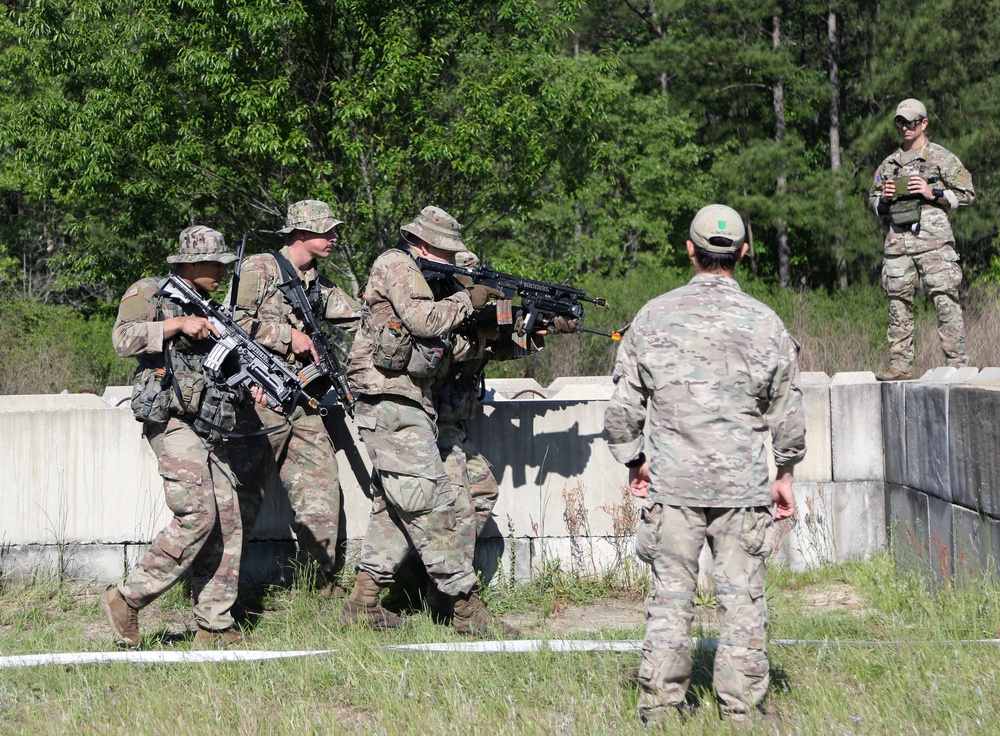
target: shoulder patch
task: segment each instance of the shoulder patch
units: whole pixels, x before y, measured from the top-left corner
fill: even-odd
[[[138,289],[137,285],[134,285],[125,292],[120,301],[124,302],[125,300],[138,294]]]

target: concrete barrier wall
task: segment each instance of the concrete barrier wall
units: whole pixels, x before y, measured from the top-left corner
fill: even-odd
[[[956,553],[987,563],[1000,545],[992,529],[1000,520],[1000,493],[997,489],[997,428],[993,421],[1000,398],[1000,370],[946,370],[910,383],[877,384],[872,373],[804,374],[802,382],[807,420],[807,457],[796,469],[797,518],[781,527],[777,557],[797,569],[869,554],[885,545],[887,527],[896,540],[914,538],[914,549],[930,550],[933,539],[946,545],[947,574],[955,574]],[[88,395],[0,396],[0,510],[0,571],[8,575],[61,574],[104,581],[119,577],[168,519],[155,459],[126,406],[115,406],[129,388],[113,387],[101,398]],[[486,573],[526,577],[543,565],[555,564],[587,574],[600,574],[631,558],[631,536],[623,531],[636,507],[624,488],[627,472],[613,460],[602,434],[604,409],[611,392],[610,378],[561,378],[547,388],[525,379],[489,381],[482,414],[469,431],[492,463],[502,492],[478,559]],[[279,484],[270,482],[245,566],[248,579],[287,577],[294,550],[290,508]],[[370,464],[349,420],[333,415],[328,423],[335,441],[344,493],[343,527],[349,549],[355,549],[368,521]]]

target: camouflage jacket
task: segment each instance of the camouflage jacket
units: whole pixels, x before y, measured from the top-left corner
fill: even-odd
[[[734,279],[712,274],[699,274],[686,285],[650,301],[639,311],[620,344],[613,376],[615,392],[605,413],[605,432],[612,454],[622,464],[636,459],[647,441],[643,434],[648,419],[648,459],[650,463],[650,499],[669,505],[699,507],[746,507],[771,505],[769,474],[765,454],[765,438],[770,430],[774,461],[779,465],[797,464],[805,454],[805,429],[801,392],[798,387],[797,346],[774,311],[745,294]]]
[[[303,366],[312,360],[307,356],[296,356],[291,351],[292,327],[308,334],[308,328],[279,289],[284,280],[277,261],[271,253],[252,255],[243,262],[236,303],[235,320],[259,343],[289,363]],[[292,263],[297,275],[302,281],[307,295],[313,283],[318,279],[320,291],[320,301],[316,316],[338,326],[350,326],[359,318],[359,307],[355,300],[320,274],[314,267],[302,272]],[[288,248],[284,247],[280,251],[291,264]],[[231,294],[227,294],[225,304],[230,304]]]
[[[415,378],[404,371],[390,371],[375,366],[373,357],[379,332],[389,321],[400,322],[414,338],[431,338],[444,336],[459,326],[473,310],[468,293],[464,290],[437,302],[413,257],[398,248],[391,248],[379,256],[373,265],[363,298],[361,324],[348,359],[347,372],[350,383],[358,393],[368,396],[395,395],[420,403],[430,415],[435,416],[432,388],[434,378]]]
[[[869,207],[879,218],[886,218],[878,209],[885,180],[912,176],[919,176],[927,179],[932,189],[941,189],[949,206],[945,208],[927,201],[922,202],[918,232],[914,233],[909,227],[890,224],[884,244],[884,255],[890,256],[925,252],[942,246],[954,244],[954,238],[948,216],[949,211],[975,202],[975,192],[970,173],[956,156],[940,145],[928,141],[926,146],[906,152],[900,148],[884,160],[877,170],[869,194]]]

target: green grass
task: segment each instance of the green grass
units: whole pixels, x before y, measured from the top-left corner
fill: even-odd
[[[257,597],[256,649],[337,649],[332,655],[282,661],[224,664],[51,666],[3,670],[0,674],[0,706],[6,734],[286,734],[345,732],[400,734],[578,734],[644,733],[634,716],[637,691],[632,679],[640,657],[634,653],[443,654],[381,651],[382,644],[465,640],[414,609],[412,630],[383,633],[340,629],[336,622],[340,606],[300,592],[272,589]],[[788,732],[808,734],[955,734],[1000,732],[992,712],[1000,696],[994,646],[942,644],[941,640],[997,637],[1000,626],[1000,588],[976,583],[927,591],[920,576],[898,573],[887,553],[863,563],[846,564],[800,574],[773,568],[768,582],[772,639],[909,641],[901,647],[773,647],[769,708],[780,713]],[[113,650],[95,587],[51,583],[18,584],[7,581],[0,595],[0,654]],[[582,583],[553,572],[532,585],[488,592],[492,606],[516,616],[549,610],[555,618],[574,610],[585,623],[587,606],[597,606],[610,594],[641,611],[641,590],[626,594],[606,582]],[[141,615],[146,649],[191,647],[188,639],[173,636],[186,615],[184,591],[178,588]],[[698,709],[681,733],[731,733],[718,719],[711,694],[712,651],[696,651],[692,691]],[[569,637],[642,638],[642,627],[631,624],[594,632],[583,625]],[[547,623],[524,632],[528,638],[551,636]],[[695,633],[715,634],[711,623]]]

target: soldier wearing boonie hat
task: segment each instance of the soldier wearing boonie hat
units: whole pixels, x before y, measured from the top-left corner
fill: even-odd
[[[918,283],[922,280],[934,303],[938,319],[938,331],[947,365],[958,367],[967,365],[964,319],[958,291],[963,277],[949,218],[951,210],[974,203],[975,193],[970,173],[956,156],[943,147],[930,141],[926,132],[929,125],[926,106],[918,99],[908,98],[896,105],[893,121],[901,138],[901,146],[882,162],[875,174],[869,197],[870,209],[887,227],[883,253],[882,283],[889,300],[889,322],[887,336],[890,346],[889,368],[876,374],[878,380],[908,380],[913,376],[914,344],[913,304]]]
[[[289,204],[284,226],[276,232],[285,236],[285,246],[276,252],[255,254],[247,258],[242,267],[235,312],[235,320],[255,337],[256,341],[300,372],[317,362],[315,347],[304,317],[281,289],[289,281],[279,262],[281,258],[288,273],[298,279],[318,323],[352,329],[358,318],[358,302],[317,271],[317,262],[331,256],[338,239],[336,228],[344,222],[335,217],[329,203],[309,198]],[[314,584],[320,598],[341,597],[344,593],[337,580],[343,557],[339,539],[341,496],[342,492],[335,450],[320,411],[301,402],[285,413],[257,405],[257,415],[265,427],[282,427],[267,436],[282,485],[294,512],[293,528],[301,552],[315,560],[319,568]]]
[[[614,458],[629,468],[629,486],[634,496],[644,499],[634,541],[638,557],[652,568],[653,586],[646,602],[647,626],[639,677],[638,715],[646,725],[671,719],[683,708],[692,670],[689,646],[700,552],[706,540],[713,554],[715,589],[722,623],[713,679],[724,719],[739,722],[753,720],[769,686],[766,640],[765,561],[774,548],[774,521],[795,513],[791,467],[805,456],[805,431],[801,393],[798,387],[797,345],[773,311],[744,293],[734,278],[735,265],[747,252],[743,219],[731,207],[715,204],[698,211],[691,224],[687,250],[696,271],[690,282],[647,303],[638,313],[621,341],[613,376],[615,391],[605,413],[605,433]],[[762,428],[769,427],[778,478],[770,484]]]
[[[473,617],[477,579],[464,539],[456,524],[456,507],[462,501],[449,479],[436,444],[434,377],[445,370],[453,348],[448,337],[477,308],[483,307],[491,291],[477,284],[437,300],[416,259],[454,263],[458,253],[465,251],[459,221],[439,207],[429,206],[400,228],[403,242],[381,254],[373,264],[366,289],[362,323],[349,357],[348,372],[352,384],[361,396],[356,408],[355,423],[382,482],[374,485],[373,509],[362,545],[356,583],[341,613],[341,623],[393,628],[402,625],[399,617],[378,605],[379,591],[394,582],[397,571],[411,549],[417,551],[435,588],[454,606],[453,626],[462,633],[487,633]],[[426,359],[428,347],[440,357],[438,365]]]
[[[137,613],[169,589],[187,570],[199,584],[193,587],[194,614],[198,627],[195,645],[234,645],[244,640],[230,612],[236,601],[243,540],[242,508],[254,505],[261,489],[235,483],[234,472],[242,461],[239,449],[225,445],[213,432],[206,437],[195,430],[194,422],[209,402],[201,364],[213,345],[211,324],[190,305],[180,304],[161,291],[165,279],[144,278],[131,286],[122,297],[112,337],[117,354],[138,359],[131,406],[158,461],[168,506],[175,516],[125,578],[103,592],[100,599],[117,641],[133,648],[141,644]],[[201,225],[186,228],[180,234],[178,252],[167,257],[176,274],[206,296],[216,289],[226,272],[226,265],[237,259],[226,247],[222,233]],[[253,416],[248,395],[240,388],[224,389],[218,403],[233,407],[231,417]],[[254,452],[252,442],[241,451]]]
[[[295,229],[316,233],[326,233],[344,222],[334,217],[332,210],[327,203],[319,200],[303,200],[291,204],[288,208],[284,227],[276,231],[279,234],[289,234]]]

